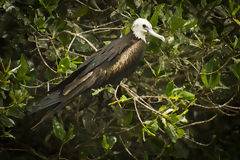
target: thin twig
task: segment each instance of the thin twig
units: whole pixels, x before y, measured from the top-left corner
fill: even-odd
[[[89,41],[84,37],[82,35],[78,34],[68,31],[62,31],[64,32],[77,37],[82,39],[86,42],[87,42],[89,46],[93,49],[94,49],[95,52],[97,52],[97,48]]]
[[[36,35],[35,38],[35,42],[37,49],[38,53],[40,56],[42,60],[47,67],[48,68],[55,73],[57,73],[57,71],[56,71],[50,67],[44,59],[41,53],[40,49],[38,45],[38,41]]]
[[[74,36],[68,47],[68,52],[69,52],[72,45],[76,38],[76,35],[74,35]]]
[[[107,23],[106,23],[95,26],[90,26],[81,24],[83,25],[81,26],[85,26],[83,27],[94,29],[107,26],[116,22],[123,20],[123,18],[118,19]]]
[[[90,30],[85,31],[80,33],[80,34],[84,34],[98,31],[106,31],[117,30],[121,30],[125,27],[122,27],[118,28],[97,28]]]
[[[144,122],[142,120],[138,111],[136,103],[136,98],[134,98],[134,105],[137,116],[143,127],[144,129],[145,127]]]
[[[64,79],[66,77],[58,77],[53,79],[52,79],[46,82],[42,82],[40,85],[32,86],[28,86],[20,83],[20,85],[26,88],[28,88],[33,89],[42,87],[42,86],[47,84],[53,81],[60,79]]]
[[[129,155],[134,159],[137,160],[137,158],[132,154],[123,141],[121,136],[119,136],[119,138],[124,147],[124,148]]]
[[[53,47],[54,50],[58,58],[61,59],[61,58],[53,42],[53,39],[51,38],[49,38]]]
[[[217,117],[217,114],[215,115],[209,119],[207,120],[195,122],[188,124],[187,124],[183,126],[178,127],[180,128],[184,128],[196,125],[207,123],[213,120]]]
[[[199,142],[196,141],[187,137],[183,137],[186,139],[198,145],[207,147],[207,146],[211,145],[216,137],[217,136],[213,135],[212,140],[208,143],[206,144]]]
[[[109,9],[109,8],[103,10],[99,9],[97,9],[93,8],[88,5],[84,3],[79,0],[77,0],[75,1],[83,5],[88,7],[89,9],[97,12],[103,12]]]
[[[150,110],[154,113],[159,115],[162,116],[161,113],[156,110],[149,104],[143,99],[130,89],[127,85],[122,82],[120,82],[120,85],[126,90],[128,94],[137,99],[136,100],[136,101],[141,104],[145,107]]]
[[[114,95],[114,96],[120,107],[121,107],[120,101],[118,97],[117,98],[117,93],[119,86],[120,85],[118,85],[115,90]]]
[[[216,70],[212,72],[204,73],[200,73],[200,75],[209,75],[214,74],[218,72],[222,69],[232,60],[232,56],[230,56],[221,67],[220,67]]]

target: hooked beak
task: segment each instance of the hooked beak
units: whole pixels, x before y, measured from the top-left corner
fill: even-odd
[[[162,36],[158,34],[151,29],[147,31],[149,32],[149,34],[163,41],[164,42],[165,42],[165,38]]]

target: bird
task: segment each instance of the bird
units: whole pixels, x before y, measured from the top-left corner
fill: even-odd
[[[105,46],[98,51],[93,54],[85,61],[71,74],[64,80],[53,88],[46,97],[41,100],[31,111],[31,114],[36,113],[47,108],[51,108],[49,112],[47,112],[33,128],[37,127],[41,123],[71,102],[73,98],[89,90],[99,88],[108,84],[114,85],[119,84],[122,79],[129,76],[130,74],[134,72],[139,63],[143,57],[145,53],[146,47],[146,34],[149,34],[165,42],[164,36],[160,35],[153,31],[151,23],[146,19],[141,18],[137,18],[133,23],[131,27],[131,31],[127,34],[118,39],[114,40],[109,44]]]

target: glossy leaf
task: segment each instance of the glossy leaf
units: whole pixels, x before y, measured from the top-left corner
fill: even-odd
[[[11,119],[4,115],[0,115],[0,123],[6,127],[8,127],[9,128],[14,126],[15,124],[15,122]]]
[[[220,81],[221,74],[220,72],[216,72],[216,71],[219,67],[219,60],[214,58],[213,58],[207,63],[202,71],[203,74],[201,75],[201,79],[204,84],[207,88],[214,88]],[[208,73],[209,73],[209,75],[205,75]]]
[[[70,127],[68,131],[64,137],[63,143],[64,142],[65,143],[71,140],[75,137],[75,136],[74,132],[73,134],[74,128],[73,124],[70,124]]]
[[[86,13],[87,15],[88,10],[88,6],[84,6],[79,9],[74,13],[74,18],[81,17],[85,15]]]
[[[195,95],[187,91],[182,91],[179,93],[179,97],[187,100],[193,100],[195,97]]]
[[[109,136],[103,135],[102,146],[104,149],[108,151],[109,150],[111,150],[117,141],[117,138],[114,136]]]
[[[66,131],[65,131],[63,126],[60,122],[59,123],[55,117],[54,117],[52,121],[53,131],[54,135],[63,142],[66,140],[64,139],[66,136]]]
[[[105,150],[109,150],[109,144],[108,144],[106,135],[103,135],[102,146]]]
[[[21,64],[20,68],[18,68],[17,72],[17,76],[19,80],[25,80],[23,81],[27,80],[30,80],[30,77],[26,75],[26,74],[28,70],[28,65],[26,60],[24,56],[25,55],[21,55],[20,62],[20,66]]]
[[[60,0],[39,0],[40,4],[44,6],[44,8],[45,8],[50,12],[51,12],[57,8],[58,6],[58,4]]]
[[[182,28],[183,28],[184,25],[186,21],[183,19],[179,17],[175,18],[172,18],[170,26],[171,26],[171,33],[175,33],[177,29]]]
[[[235,63],[229,66],[230,69],[236,77],[238,79],[240,79],[240,58],[239,60],[235,60]]]
[[[177,133],[176,128],[170,123],[166,122],[165,128],[164,129],[169,137],[173,143],[177,143],[176,142],[179,137]]]
[[[129,112],[129,114],[125,117],[127,118],[124,118],[123,122],[123,126],[127,126],[132,123],[133,117],[133,112]]]
[[[153,132],[155,136],[157,129],[158,131],[158,124],[157,119],[151,121],[147,121],[143,122],[147,125],[145,126],[152,134]]]
[[[184,25],[184,26],[186,29],[190,29],[195,26],[197,25],[198,21],[197,19],[193,19],[186,21]]]
[[[168,82],[168,83],[165,90],[165,94],[168,96],[170,96],[171,95],[175,85],[173,81],[172,81]]]
[[[150,21],[153,27],[157,26],[160,13],[162,15],[163,15],[163,11],[162,13],[163,7],[165,6],[164,2],[163,4],[158,4],[160,5],[156,6],[152,17],[151,17]]]
[[[151,4],[148,4],[146,5],[141,9],[140,14],[141,17],[147,19],[151,14]]]

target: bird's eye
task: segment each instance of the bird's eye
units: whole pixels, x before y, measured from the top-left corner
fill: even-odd
[[[143,26],[143,28],[146,28],[147,27],[144,23]]]

